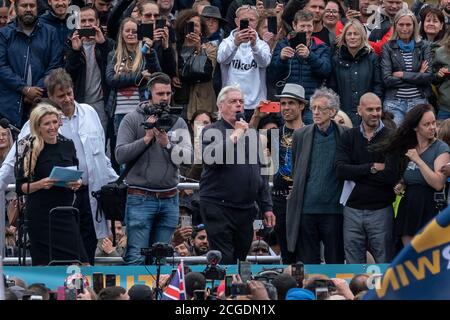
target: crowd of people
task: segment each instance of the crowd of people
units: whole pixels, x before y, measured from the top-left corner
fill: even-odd
[[[185,300],[334,300],[361,300],[371,286],[375,285],[380,274],[375,275],[369,274],[356,274],[349,282],[340,278],[332,278],[319,274],[292,274],[292,266],[287,267],[275,270],[265,270],[251,276],[251,280],[244,282],[239,274],[227,275],[225,279],[213,282],[205,276],[205,272],[193,272],[189,267],[185,267],[184,287],[185,295]],[[158,289],[154,280],[151,286],[144,284],[135,284],[127,289],[123,287],[111,285],[107,286],[91,284],[87,276],[78,273],[67,277],[61,287],[56,290],[52,290],[43,283],[34,283],[28,286],[22,279],[12,276],[5,279],[5,300],[141,300],[159,300],[158,292],[167,288],[173,276],[169,275],[161,275]],[[81,289],[73,287],[69,283],[74,283],[77,279],[82,283]],[[60,289],[65,287],[65,291]]]
[[[7,255],[16,256],[17,225],[12,219],[17,211],[25,212],[18,227],[25,225],[33,265],[46,265],[55,261],[94,265],[96,256],[122,257],[125,264],[145,264],[141,249],[160,243],[171,244],[178,256],[203,256],[211,249],[220,251],[224,265],[247,259],[247,255],[280,255],[284,264],[366,263],[368,254],[374,263],[389,263],[398,251],[446,204],[446,184],[450,171],[450,1],[443,0],[436,6],[416,1],[410,11],[402,0],[359,0],[359,7],[340,0],[292,0],[266,8],[261,0],[231,1],[117,0],[69,1],[3,0],[0,9],[0,115],[8,123],[0,131],[0,188],[15,182],[17,195],[8,195]],[[93,192],[125,175],[127,187],[125,219],[113,223],[117,238],[110,235],[111,223],[100,213]],[[80,179],[63,182],[50,177],[55,166],[80,170]],[[178,190],[179,181],[199,182],[199,190]],[[20,128],[17,145],[13,145],[11,125]],[[70,4],[78,6],[76,13],[68,10]]]

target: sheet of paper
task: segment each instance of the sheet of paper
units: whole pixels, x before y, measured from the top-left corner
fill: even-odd
[[[355,186],[356,185],[354,181],[346,180],[345,181],[343,187],[343,188],[340,199],[340,203],[344,206],[345,206],[347,201],[351,194]]]
[[[67,182],[76,181],[81,178],[83,171],[79,170],[74,166],[68,167],[61,167],[55,166],[52,170],[51,174],[50,174],[49,178],[53,179],[58,180],[55,184],[55,186],[58,186],[65,187]]]

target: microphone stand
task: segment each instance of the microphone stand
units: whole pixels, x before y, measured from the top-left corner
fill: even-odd
[[[23,222],[23,207],[21,202],[21,198],[19,194],[19,190],[17,188],[19,180],[19,161],[18,140],[18,136],[14,135],[15,155],[15,159],[14,172],[16,180],[16,196],[18,215],[17,223],[18,229],[18,263],[20,266],[24,266],[26,262],[26,256],[23,257],[23,263],[22,260],[22,254],[21,250],[23,243],[22,244]]]
[[[27,229],[28,224],[27,207],[26,205],[25,208],[21,208],[21,207],[18,201],[19,208],[20,225],[19,230],[19,249],[18,253],[19,257],[19,265],[24,266],[26,265],[26,260],[28,228]],[[33,145],[34,139],[32,136],[29,141],[30,141],[29,150],[30,153],[28,166],[29,172],[27,179],[27,203],[30,190],[30,186],[32,178],[31,171],[31,162],[33,150]],[[18,166],[18,158],[17,139],[16,142],[16,166]],[[18,180],[16,177],[16,187]],[[20,199],[16,191],[19,202]],[[18,172],[16,176],[18,178]]]

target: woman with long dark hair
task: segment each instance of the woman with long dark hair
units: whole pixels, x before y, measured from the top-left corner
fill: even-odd
[[[450,147],[441,140],[436,139],[436,121],[433,108],[430,104],[420,104],[411,109],[406,115],[402,123],[393,136],[385,141],[382,148],[386,153],[397,153],[400,158],[400,172],[403,172],[403,184],[405,195],[400,203],[395,224],[396,235],[401,237],[404,245],[408,244],[419,230],[438,213],[434,199],[434,193],[441,191],[444,187],[446,176],[439,170],[450,161]],[[397,186],[395,191],[400,191],[401,187]]]
[[[191,9],[182,11],[178,15],[175,26],[177,37],[178,69],[178,77],[173,79],[173,85],[177,88],[174,98],[176,103],[185,107],[185,113],[187,121],[191,121],[193,115],[197,110],[202,109],[211,112],[217,111],[215,92],[213,86],[213,76],[216,65],[217,51],[217,47],[210,42],[205,43],[207,32],[207,26],[203,17],[196,11]],[[189,69],[190,62],[197,58],[205,64],[201,65],[204,72],[201,78],[196,75],[192,72],[182,72]],[[205,62],[200,59],[200,55],[206,56]],[[188,25],[193,25],[193,30],[188,30]]]

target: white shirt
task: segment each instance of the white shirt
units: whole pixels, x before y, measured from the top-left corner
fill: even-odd
[[[87,185],[89,181],[88,169],[86,161],[85,151],[79,134],[79,124],[78,107],[75,105],[74,113],[71,118],[64,116],[61,117],[63,124],[58,131],[65,137],[72,140],[74,142],[76,153],[79,163],[79,170],[83,171],[82,177],[82,181],[83,185]]]

